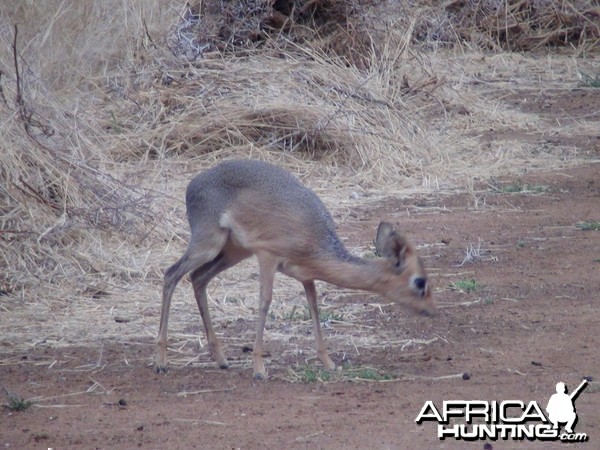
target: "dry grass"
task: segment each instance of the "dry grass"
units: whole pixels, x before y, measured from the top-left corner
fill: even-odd
[[[463,43],[471,47],[516,51],[525,50],[536,50],[546,47],[571,47],[583,52],[593,51],[600,41],[600,8],[590,2],[582,0],[524,0],[520,1],[500,0],[455,0],[444,3],[443,8],[436,5],[426,8],[432,2],[426,0],[418,2],[425,7],[421,10],[423,14],[415,35],[421,41],[442,45],[452,43]]]
[[[0,186],[1,208],[0,352],[24,351],[38,345],[87,345],[98,340],[151,343],[157,330],[162,269],[176,260],[185,247],[188,234],[183,202],[184,188],[191,175],[225,158],[255,156],[292,169],[321,195],[337,217],[344,217],[362,201],[373,201],[389,195],[463,187],[473,179],[531,168],[576,164],[579,155],[561,147],[532,155],[532,145],[517,139],[520,133],[540,132],[593,133],[592,126],[584,120],[563,128],[514,109],[495,94],[526,88],[568,89],[577,86],[579,73],[597,73],[596,61],[550,54],[542,60],[519,54],[485,54],[479,45],[432,50],[415,43],[426,9],[415,8],[405,15],[382,14],[373,3],[361,21],[351,14],[341,17],[338,9],[334,28],[321,16],[291,15],[294,27],[261,33],[259,42],[228,53],[204,45],[180,1],[57,1],[0,4]],[[216,321],[228,345],[241,346],[251,342],[257,293],[256,268],[251,261],[215,281],[210,294]],[[381,345],[404,345],[360,323],[366,308],[349,303],[338,307],[345,321],[329,324],[331,348],[343,353]],[[197,363],[199,320],[185,282],[174,300],[171,342],[177,364]],[[285,321],[291,311],[304,305],[299,285],[281,277],[275,294],[273,326],[266,335],[276,341],[310,328],[308,321]],[[298,339],[283,357],[293,357],[302,365],[313,346],[311,337]],[[357,53],[344,53],[341,36],[355,36]],[[331,291],[322,300],[328,307],[350,292]],[[481,142],[491,128],[506,137]],[[15,63],[13,24],[19,24]],[[356,253],[365,252],[359,244],[348,244]],[[327,2],[309,2],[321,7]]]

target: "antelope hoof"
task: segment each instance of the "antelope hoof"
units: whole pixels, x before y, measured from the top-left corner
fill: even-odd
[[[154,368],[155,373],[159,374],[160,373],[166,373],[167,371],[167,367],[162,365],[156,364],[155,363]]]
[[[435,312],[429,309],[424,309],[420,311],[419,314],[424,317],[433,317],[436,315]]]
[[[267,377],[266,374],[265,374],[261,372],[256,372],[258,373],[254,373],[253,378],[256,381],[265,381]]]
[[[329,372],[333,372],[336,371],[337,367],[336,365],[330,358],[326,353],[325,355],[321,355],[320,358],[325,370]]]
[[[330,365],[324,365],[324,370],[327,372],[334,372],[342,368],[340,367],[339,367],[334,364]]]
[[[228,367],[230,367],[228,363],[224,362],[223,363],[219,363],[219,369],[225,370],[230,368]]]

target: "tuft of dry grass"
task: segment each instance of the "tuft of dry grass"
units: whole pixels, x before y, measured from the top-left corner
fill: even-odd
[[[600,7],[584,0],[527,0],[517,1],[495,0],[469,1],[457,0],[446,2],[442,7],[427,0],[416,2],[423,6],[421,19],[415,33],[416,39],[421,42],[445,45],[452,44],[466,45],[471,48],[501,49],[512,51],[523,51],[538,50],[545,47],[572,47],[584,52],[591,52],[600,43]]]

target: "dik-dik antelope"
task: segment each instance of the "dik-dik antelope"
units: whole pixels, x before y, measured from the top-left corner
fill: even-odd
[[[388,223],[380,222],[375,241],[379,258],[363,259],[350,254],[337,236],[332,216],[316,194],[305,186],[289,172],[270,164],[255,160],[238,160],[224,162],[196,176],[188,185],[186,195],[187,214],[191,230],[190,242],[182,258],[165,272],[160,327],[157,343],[156,370],[161,371],[166,368],[167,332],[170,303],[176,285],[185,274],[190,272],[196,299],[206,332],[209,350],[220,368],[228,368],[228,363],[212,325],[208,308],[206,288],[210,280],[220,273],[252,255],[256,255],[259,266],[260,293],[258,322],[253,352],[254,379],[265,379],[266,373],[263,358],[263,333],[271,301],[275,273],[279,271],[303,283],[312,319],[318,356],[326,370],[334,370],[336,366],[327,353],[320,326],[315,280],[321,280],[343,287],[374,292],[393,302],[400,301],[424,312],[432,311],[433,306],[427,274],[414,246]]]

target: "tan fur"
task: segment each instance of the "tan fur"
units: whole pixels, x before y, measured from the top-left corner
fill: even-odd
[[[277,270],[303,283],[311,314],[319,357],[326,369],[333,370],[336,366],[327,353],[318,318],[317,297],[314,280],[322,280],[339,286],[378,293],[391,302],[404,302],[421,311],[431,311],[433,306],[427,274],[414,246],[384,221],[379,226],[375,242],[381,257],[367,260],[354,257],[348,253],[337,236],[333,219],[319,198],[288,172],[266,163],[252,160],[224,162],[195,177],[188,186],[186,197],[188,217],[192,234],[188,248],[183,257],[165,272],[159,336],[157,342],[156,370],[160,371],[166,368],[167,331],[170,303],[176,285],[185,274],[190,272],[197,302],[207,335],[209,349],[220,368],[227,368],[228,364],[211,323],[207,302],[206,286],[214,276],[253,255],[257,256],[260,272],[260,295],[259,316],[253,354],[254,377],[261,380],[267,376],[263,360],[263,332],[271,300],[274,276]]]

